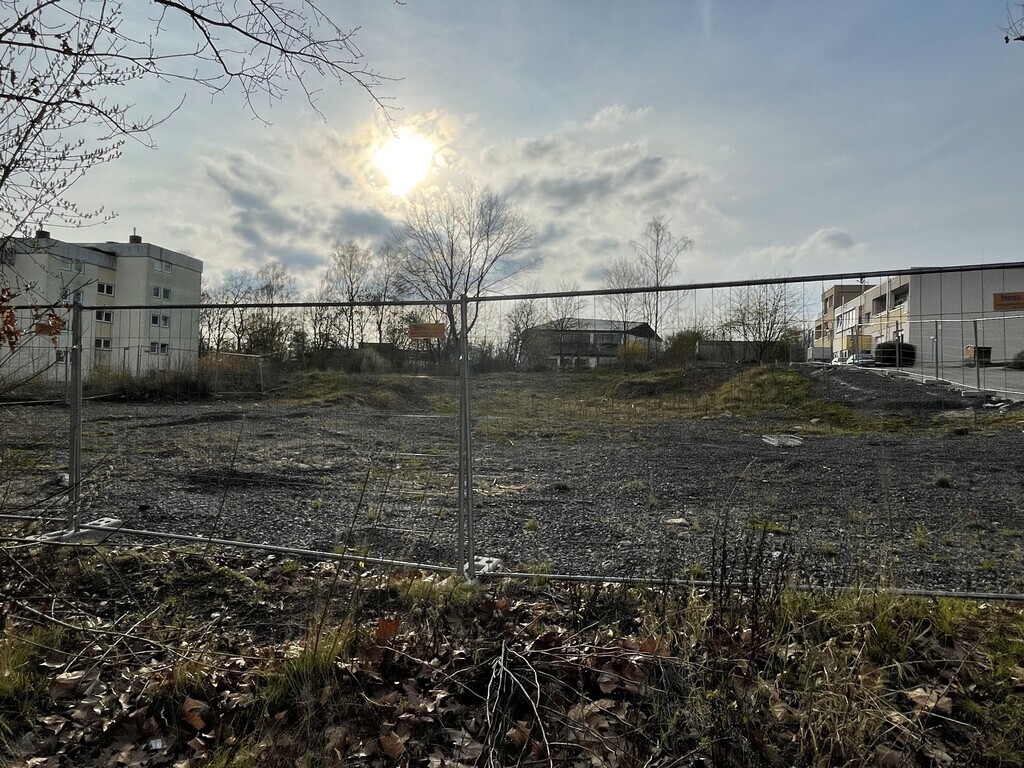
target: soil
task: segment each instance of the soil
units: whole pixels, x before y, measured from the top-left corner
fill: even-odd
[[[594,575],[704,578],[724,560],[737,570],[748,557],[792,566],[803,581],[827,585],[861,584],[972,592],[1024,593],[1024,466],[1021,425],[1013,404],[983,404],[950,391],[869,370],[809,367],[804,371],[823,398],[877,418],[877,431],[835,432],[819,420],[776,413],[769,418],[717,412],[664,419],[653,400],[637,400],[636,419],[607,421],[573,375],[482,376],[474,380],[475,396],[505,399],[505,412],[479,408],[474,420],[475,554],[501,558],[507,569]],[[129,528],[329,551],[343,548],[376,557],[452,566],[456,563],[458,432],[454,409],[456,381],[440,379],[415,384],[416,397],[388,408],[371,408],[348,399],[325,403],[244,402],[152,403],[90,401],[84,419],[85,518],[117,517]],[[1,406],[3,511],[62,516],[66,501],[59,474],[66,471],[68,410],[60,406]],[[693,385],[699,389],[730,372],[703,371]],[[522,415],[529,427],[510,426],[508,412]]]

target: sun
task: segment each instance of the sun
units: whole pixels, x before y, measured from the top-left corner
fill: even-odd
[[[405,195],[425,179],[432,167],[435,150],[433,143],[427,138],[419,134],[411,132],[400,132],[374,153],[373,159],[374,165],[384,173],[393,194],[398,195]]]

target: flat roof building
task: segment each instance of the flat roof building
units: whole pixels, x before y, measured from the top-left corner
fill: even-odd
[[[203,262],[185,254],[145,242],[134,233],[127,242],[73,243],[57,240],[41,229],[34,238],[12,238],[0,256],[0,285],[16,294],[10,303],[17,306],[33,305],[52,308],[63,324],[57,336],[33,332],[31,310],[18,310],[19,325],[26,331],[13,350],[6,349],[0,357],[0,379],[10,383],[39,377],[50,380],[64,380],[71,342],[71,305],[82,304],[83,370],[87,376],[101,369],[136,374],[150,371],[187,370],[197,363],[199,348],[199,310],[175,307],[200,304]]]

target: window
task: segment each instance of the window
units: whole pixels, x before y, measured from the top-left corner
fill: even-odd
[[[97,292],[99,295],[114,296],[114,285],[105,283],[100,282],[102,283],[97,283]]]
[[[170,300],[171,296],[171,292],[169,288],[163,288],[162,291],[162,298],[165,300]]]
[[[108,323],[112,323],[112,312],[110,311],[96,310],[95,317],[97,322]]]
[[[111,347],[111,340],[107,338],[96,338],[94,341],[94,345],[96,349],[109,350]]]
[[[153,262],[153,268],[155,272],[171,273],[172,269],[172,264],[168,262],[158,261],[158,260]]]
[[[170,300],[171,296],[171,292],[170,288],[166,288],[154,285],[152,288],[152,297],[156,299]]]
[[[158,286],[152,286],[152,297],[158,299],[161,297],[161,288]]]
[[[169,315],[162,315],[154,313],[155,314],[151,314],[151,326],[158,327],[169,328],[171,319]]]
[[[161,326],[164,328],[169,328],[171,319],[169,315],[161,315]]]
[[[150,350],[149,350],[151,354],[161,354],[165,355],[169,353],[169,345],[166,343],[151,342],[150,345]]]
[[[159,326],[160,318],[161,317],[157,314],[151,314],[151,325],[154,326]]]
[[[84,263],[80,260],[75,260],[65,257],[61,257],[61,271],[73,271],[77,273],[82,273],[84,269]]]
[[[61,295],[61,302],[73,304],[81,304],[83,300],[83,295],[82,291],[76,291],[72,292],[67,290],[64,290]]]

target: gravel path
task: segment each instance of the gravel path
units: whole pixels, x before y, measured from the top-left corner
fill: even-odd
[[[762,548],[761,559],[790,558],[806,579],[825,584],[863,583],[950,590],[1024,591],[1024,463],[1020,425],[982,432],[958,394],[867,371],[820,369],[808,373],[829,399],[885,416],[955,411],[947,427],[896,434],[826,434],[798,421],[781,430],[801,437],[799,444],[772,445],[757,422],[729,415],[667,421],[639,418],[624,427],[595,424],[583,431],[537,430],[512,438],[488,437],[488,414],[479,415],[475,457],[477,553],[501,557],[509,568],[549,568],[557,572],[598,575],[706,576],[723,550],[737,563],[745,548]],[[191,404],[89,403],[86,424],[87,515],[119,517],[130,527],[331,550],[344,546],[377,556],[452,565],[455,561],[456,416],[433,413],[421,405],[405,413],[332,405],[217,402]],[[1,407],[6,510],[46,502],[58,513],[61,488],[52,480],[66,465],[66,410],[57,407]],[[478,387],[505,387],[524,409],[533,401],[509,379],[481,377]]]

